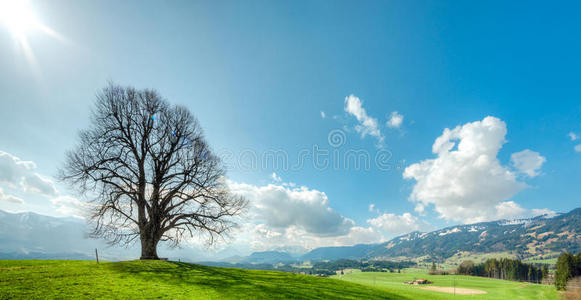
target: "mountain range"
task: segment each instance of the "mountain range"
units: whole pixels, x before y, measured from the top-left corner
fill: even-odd
[[[0,259],[66,259],[89,260],[95,259],[95,249],[98,249],[99,259],[114,261],[135,259],[140,253],[137,245],[127,247],[119,246],[112,246],[101,240],[89,238],[87,228],[84,220],[76,218],[60,218],[42,215],[30,212],[20,213],[11,213],[0,210]],[[158,252],[163,257],[167,257],[172,260],[192,261],[194,257],[200,260],[221,259],[234,256],[235,252],[214,253],[210,255],[203,251],[185,246],[181,248],[171,249],[160,245]]]
[[[248,256],[244,256],[223,254],[218,260],[231,263],[258,264],[272,264],[305,261],[332,260],[345,258],[350,259],[384,259],[389,260],[428,257],[440,259],[447,259],[459,253],[493,253],[510,252],[521,258],[555,254],[565,251],[577,253],[581,251],[581,207],[567,213],[550,216],[545,215],[527,219],[505,220],[453,226],[430,232],[413,232],[399,236],[381,244],[364,244],[340,247],[320,247],[307,252],[295,247],[273,249],[274,251],[255,252]],[[101,258],[111,260],[123,260],[138,257],[138,250],[134,247],[127,248],[110,247],[101,241],[87,238],[83,220],[72,218],[57,218],[31,213],[11,213],[0,211],[0,258],[38,258],[93,259],[95,248],[104,249]],[[197,257],[198,261],[216,259],[192,249],[184,249],[170,252],[173,259],[188,260],[188,257]]]
[[[430,232],[413,232],[399,236],[381,244],[362,244],[353,246],[333,247],[323,247],[315,249],[295,259],[301,261],[348,259],[383,259],[387,260],[412,259],[423,257],[429,257],[443,260],[451,257],[459,253],[513,253],[516,257],[523,258],[539,256],[556,255],[564,251],[576,253],[581,252],[581,207],[566,213],[553,216],[544,215],[526,219],[504,220],[452,226]],[[280,253],[273,254],[269,259],[263,257],[269,253],[262,253],[263,261],[274,260]],[[240,262],[246,262],[243,257]]]
[[[367,257],[394,257],[403,256],[407,257],[434,256],[440,258],[448,258],[460,251],[465,251],[479,253],[502,252],[511,251],[522,257],[559,253],[565,251],[577,253],[581,251],[581,207],[566,213],[550,217],[546,215],[528,219],[504,220],[449,227],[427,233],[415,232],[400,236],[380,245],[367,253]]]

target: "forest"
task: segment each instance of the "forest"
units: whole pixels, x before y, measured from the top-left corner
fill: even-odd
[[[555,277],[555,285],[558,290],[565,290],[567,286],[568,281],[577,276],[581,276],[581,252],[575,255],[568,253],[564,253],[559,256],[556,266]]]
[[[507,280],[518,281],[524,281],[536,283],[540,283],[548,274],[548,268],[546,264],[540,267],[533,264],[523,263],[522,261],[513,259],[506,258],[494,259],[487,259],[484,263],[476,264],[471,261],[465,261],[460,264],[457,269],[457,274],[477,276]]]

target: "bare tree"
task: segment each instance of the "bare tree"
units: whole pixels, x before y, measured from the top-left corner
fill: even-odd
[[[213,154],[205,140],[199,123],[186,107],[172,106],[156,92],[151,90],[141,90],[109,84],[98,96],[90,120],[90,128],[80,131],[80,143],[74,150],[67,153],[64,166],[60,172],[60,178],[77,189],[80,194],[90,197],[90,222],[93,226],[92,236],[107,239],[110,243],[127,245],[139,238],[141,242],[141,259],[158,259],[157,248],[159,241],[169,241],[172,246],[177,246],[184,237],[205,236],[211,245],[218,238],[226,237],[231,229],[236,226],[235,218],[242,213],[247,204],[245,199],[231,194],[224,179],[225,170],[218,157]]]

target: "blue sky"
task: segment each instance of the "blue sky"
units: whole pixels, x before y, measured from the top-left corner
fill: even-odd
[[[220,1],[147,2],[125,1],[31,1],[30,6],[40,22],[60,35],[59,39],[38,29],[25,32],[34,60],[27,56],[8,25],[0,22],[0,151],[6,153],[5,160],[33,161],[36,166],[27,170],[51,182],[67,151],[75,144],[77,131],[89,125],[87,118],[96,93],[110,81],[139,88],[155,88],[171,102],[187,106],[199,119],[214,150],[238,156],[246,150],[261,155],[270,150],[283,151],[292,166],[302,150],[317,147],[342,154],[350,150],[366,151],[372,157],[380,151],[390,152],[390,169],[317,168],[308,162],[300,169],[263,167],[230,169],[228,177],[237,191],[251,197],[268,194],[270,189],[282,189],[292,206],[295,201],[305,204],[306,198],[295,199],[293,192],[314,192],[318,208],[331,211],[347,227],[322,236],[299,222],[272,227],[273,211],[263,210],[251,224],[286,235],[290,227],[313,236],[313,245],[342,244],[377,241],[413,229],[423,230],[472,221],[477,209],[467,204],[476,201],[483,205],[511,204],[513,216],[531,216],[535,208],[563,212],[580,206],[581,153],[574,150],[581,140],[574,140],[569,133],[581,136],[580,45],[578,7],[574,2],[548,7],[546,2],[400,1]],[[432,185],[419,186],[419,177],[403,175],[408,166],[439,157],[431,148],[445,130],[466,125],[467,134],[458,132],[454,138],[469,141],[472,134],[485,136],[475,144],[497,143],[486,171],[475,171],[473,181],[446,186],[468,161],[440,157],[442,165],[452,168],[450,173],[434,174],[435,170],[421,170],[431,183],[443,180],[442,188],[463,191],[478,198],[440,195]],[[66,187],[53,183],[58,192],[36,193],[19,181],[27,175],[19,175],[17,183],[2,179],[3,198],[11,195],[24,201],[0,201],[0,209],[15,211],[29,210],[58,216],[73,212],[59,207],[75,201],[52,201],[56,197],[74,197]],[[356,96],[371,123],[373,118],[382,141],[370,134],[347,106]],[[510,155],[529,149],[526,163],[540,162],[539,166],[517,168]],[[496,184],[489,175],[497,158],[500,170],[514,176]],[[342,239],[353,227],[378,233],[364,239]],[[333,129],[346,137],[340,148],[329,145],[328,138]],[[478,195],[476,185],[500,189],[497,195]],[[404,117],[400,125],[391,127],[386,124],[393,111]],[[494,116],[490,124],[499,131],[489,132],[484,118]],[[394,229],[392,221],[400,221],[410,226]],[[458,204],[473,212],[450,211]],[[414,188],[424,193],[414,199]],[[417,203],[425,203],[425,210],[418,209]]]

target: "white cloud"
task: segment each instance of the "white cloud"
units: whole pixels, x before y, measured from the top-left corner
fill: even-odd
[[[547,209],[533,209],[529,210],[522,207],[514,201],[505,201],[500,203],[495,206],[496,212],[496,219],[509,219],[524,218],[528,218],[541,215],[546,215],[550,217],[556,215],[554,211]]]
[[[571,141],[575,141],[579,139],[579,136],[573,132],[570,132],[568,135]],[[579,144],[575,146],[574,149],[576,152],[581,152],[581,144]]]
[[[339,236],[330,237],[314,235],[297,226],[292,226],[282,229],[273,229],[264,224],[257,224],[247,223],[241,229],[242,235],[237,236],[237,243],[241,245],[250,245],[251,251],[261,251],[270,250],[282,247],[300,247],[306,249],[312,249],[320,247],[337,246],[350,246],[360,244],[379,243],[386,240],[381,233],[372,227],[362,227],[352,226],[346,234]]]
[[[405,213],[401,215],[396,215],[392,213],[385,213],[375,218],[367,220],[367,223],[383,231],[392,236],[397,235],[403,234],[415,231],[424,231],[428,230],[432,228],[430,225],[414,216],[409,213]]]
[[[88,204],[70,196],[60,196],[51,200],[51,201],[56,210],[61,214],[75,217],[80,218],[84,218],[87,212]]]
[[[337,246],[341,246],[361,244],[378,243],[385,241],[385,239],[382,234],[378,231],[371,227],[365,227],[353,226],[347,235],[341,236],[334,238],[329,238],[322,240],[328,245]]]
[[[324,111],[320,111],[321,118],[324,119],[326,118],[326,113]]]
[[[0,184],[7,185],[19,195],[22,193],[27,196],[43,196],[48,198],[52,198],[51,202],[55,210],[60,214],[83,218],[88,204],[80,201],[73,197],[61,195],[56,188],[54,183],[51,179],[40,174],[35,171],[37,167],[35,163],[31,161],[24,161],[17,157],[7,152],[0,151]],[[13,195],[7,195],[0,187],[0,202],[7,202],[19,204],[27,204],[20,198]]]
[[[425,206],[421,203],[416,203],[416,206],[414,207],[414,211],[418,212],[418,214],[423,215],[425,215]]]
[[[11,185],[15,185],[19,184],[22,178],[26,175],[33,172],[34,169],[36,169],[36,165],[31,161],[24,161],[15,156],[11,154],[6,152],[0,151],[0,183],[6,183]]]
[[[553,217],[557,215],[558,214],[554,211],[546,208],[542,209],[534,209],[530,210],[530,215],[531,217],[536,216],[545,215],[548,217]]]
[[[343,216],[330,207],[330,202],[325,193],[317,190],[304,187],[298,187],[284,182],[262,186],[227,181],[232,193],[246,197],[250,204],[248,215],[241,222],[241,227],[236,235],[235,244],[243,247],[248,247],[253,251],[259,251],[270,250],[282,247],[299,247],[307,249],[329,246],[345,246],[366,243],[377,243],[385,240],[381,232],[372,227],[359,227],[351,220]]]
[[[54,196],[58,193],[56,188],[51,180],[35,172],[36,166],[34,162],[30,161],[24,161],[17,157],[7,152],[0,151],[0,182],[15,187],[20,186],[24,192],[39,194],[45,196]]]
[[[5,194],[3,190],[0,187],[0,202],[6,202],[14,204],[23,204],[24,202],[23,200],[15,196],[11,195]]]
[[[253,231],[254,235],[260,237],[264,239],[268,239],[277,238],[283,236],[283,233],[270,229],[267,225],[262,223],[257,225],[253,228]]]
[[[277,176],[277,175],[274,171],[271,175],[272,180],[276,182],[278,182],[282,181],[281,177],[279,176]]]
[[[520,205],[513,201],[506,201],[498,203],[495,207],[497,219],[512,219],[521,217],[527,214],[527,210],[521,207]]]
[[[352,94],[345,98],[345,104],[344,111],[356,117],[359,123],[355,128],[361,135],[362,138],[368,135],[375,136],[380,144],[383,142],[384,138],[382,135],[378,126],[378,122],[375,118],[368,116],[366,110],[362,106],[362,101],[357,97]]]
[[[501,165],[497,157],[499,151],[505,142],[506,124],[498,118],[487,117],[482,120],[459,126],[451,130],[446,128],[441,136],[436,139],[431,150],[438,156],[433,159],[427,159],[406,168],[402,177],[409,179],[414,179],[416,183],[410,196],[411,201],[420,204],[417,208],[421,210],[425,207],[432,205],[442,218],[469,223],[499,218],[497,206],[503,207],[503,203],[527,186],[524,182],[517,180],[515,173],[511,172],[508,167]]]
[[[371,212],[375,211],[375,204],[370,204],[368,208],[369,211]]]
[[[277,185],[271,184],[264,186],[255,186],[247,184],[229,182],[229,186],[233,193],[244,196],[250,203],[251,207],[250,212],[254,220],[265,224],[270,228],[279,230],[294,226],[308,233],[320,236],[337,236],[347,234],[355,222],[343,216],[334,210],[329,205],[329,201],[325,193],[305,187],[293,188],[288,185]]]
[[[41,195],[50,197],[51,196],[56,196],[58,192],[55,187],[53,182],[49,179],[42,176],[35,173],[24,177],[21,183],[23,188],[25,192],[41,194]]]
[[[546,158],[542,156],[537,152],[536,152],[527,149],[520,152],[514,153],[511,156],[511,160],[513,164],[516,169],[530,177],[534,177],[540,174],[538,171],[542,166],[545,161],[546,163]]]
[[[400,114],[396,111],[392,112],[389,119],[386,123],[387,126],[393,128],[399,128],[403,122],[404,118],[404,116]]]

